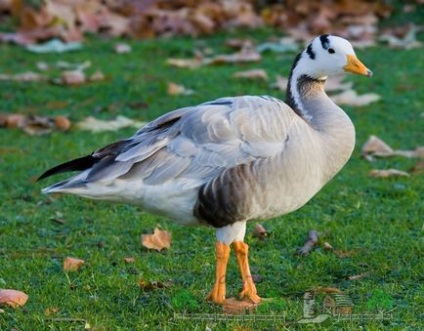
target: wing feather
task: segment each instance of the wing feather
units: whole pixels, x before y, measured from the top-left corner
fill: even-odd
[[[97,160],[86,177],[85,182],[119,179],[137,178],[149,185],[158,185],[171,180],[199,179],[199,186],[211,179],[224,170],[243,164],[248,164],[256,160],[271,157],[282,152],[294,115],[290,108],[283,102],[273,98],[245,96],[232,98],[223,98],[194,107],[182,108],[164,115],[137,131],[134,136],[98,150],[91,155]]]

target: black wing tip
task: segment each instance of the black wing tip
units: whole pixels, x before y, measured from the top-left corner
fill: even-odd
[[[92,167],[96,160],[92,155],[86,155],[88,156],[81,157],[56,166],[46,171],[39,177],[38,177],[36,181],[38,182],[44,179],[53,175],[65,172],[78,171],[82,171]]]

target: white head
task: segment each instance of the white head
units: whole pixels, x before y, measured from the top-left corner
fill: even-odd
[[[322,35],[312,40],[312,41],[303,52],[298,64],[303,73],[314,79],[321,79],[331,75],[335,75],[347,72],[369,76],[372,76],[372,72],[363,65],[356,56],[352,45],[345,39],[331,35]]]

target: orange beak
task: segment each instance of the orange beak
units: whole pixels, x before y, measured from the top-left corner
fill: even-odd
[[[363,75],[370,77],[373,75],[372,71],[367,68],[355,55],[347,55],[347,64],[342,68],[347,72]]]

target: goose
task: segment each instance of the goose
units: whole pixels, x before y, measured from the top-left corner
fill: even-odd
[[[216,229],[216,259],[215,282],[207,299],[221,305],[226,299],[226,272],[231,246],[234,250],[242,279],[241,299],[257,304],[261,301],[251,275],[248,259],[248,246],[244,241],[247,221],[275,218],[297,210],[309,201],[345,164],[351,156],[355,142],[355,129],[348,115],[325,94],[324,87],[327,77],[347,72],[372,77],[372,72],[357,58],[350,42],[338,36],[324,34],[313,39],[303,51],[296,56],[290,74],[285,102],[270,96],[247,96],[225,97],[198,105],[175,110],[159,117],[140,129],[131,137],[112,143],[89,154],[54,167],[42,174],[38,180],[63,172],[78,171],[72,177],[43,189],[43,193],[68,193],[90,198],[136,205],[151,213],[162,215],[183,225],[208,225]]]

